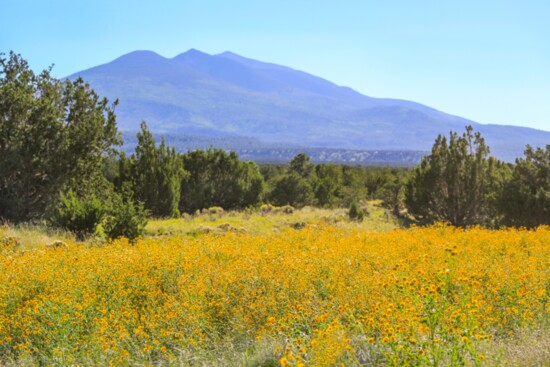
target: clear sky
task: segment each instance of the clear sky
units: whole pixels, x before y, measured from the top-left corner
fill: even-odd
[[[311,73],[370,96],[408,99],[479,122],[518,125],[550,130],[550,1],[546,0],[285,0],[158,0],[154,1],[126,0],[0,0],[0,52],[17,51],[38,71],[54,63],[54,76],[61,77],[109,61],[134,50],[152,50],[166,57],[172,57],[193,47],[208,53],[218,53],[228,50],[255,59],[281,64]]]

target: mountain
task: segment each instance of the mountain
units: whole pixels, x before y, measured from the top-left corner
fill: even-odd
[[[321,78],[287,67],[246,58],[230,52],[212,55],[192,49],[173,58],[165,58],[151,51],[136,51],[122,56],[112,62],[70,75],[70,79],[81,76],[101,95],[113,100],[118,97],[120,103],[116,110],[121,131],[137,131],[140,121],[145,120],[152,131],[158,134],[178,136],[191,136],[222,140],[256,139],[269,149],[283,145],[346,150],[397,150],[428,151],[439,133],[448,134],[450,130],[462,132],[469,123],[484,136],[494,155],[502,159],[511,160],[521,155],[526,144],[542,146],[550,142],[550,132],[514,126],[485,125],[447,114],[425,105],[405,100],[367,97],[347,87],[342,87]]]

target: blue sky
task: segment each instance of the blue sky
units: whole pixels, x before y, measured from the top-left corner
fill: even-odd
[[[55,63],[53,74],[60,77],[106,62],[133,50],[152,50],[166,57],[172,57],[193,47],[212,54],[229,50],[248,57],[293,67],[353,88],[369,96],[408,99],[479,122],[518,125],[550,130],[550,0],[499,1],[381,0],[279,0],[275,1],[185,0],[174,1],[78,0],[0,0],[0,52],[13,50],[23,55],[36,71]]]

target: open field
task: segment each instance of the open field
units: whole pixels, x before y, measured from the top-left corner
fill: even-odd
[[[402,223],[387,210],[381,207],[381,201],[374,201],[366,202],[363,207],[369,213],[363,222],[348,221],[348,209],[326,209],[311,207],[307,207],[300,209],[294,209],[290,207],[290,211],[285,212],[285,207],[273,207],[265,206],[257,211],[242,211],[218,212],[215,207],[203,214],[190,216],[186,215],[182,218],[174,219],[153,220],[148,223],[146,230],[147,236],[182,234],[194,236],[207,233],[223,233],[228,231],[243,232],[256,235],[270,233],[278,233],[287,229],[309,226],[319,227],[328,225],[347,230],[354,229],[361,229],[369,231],[380,231],[384,232],[398,228]]]
[[[155,219],[149,221],[144,234],[145,238],[161,236],[178,235],[184,235],[194,237],[208,233],[243,232],[257,235],[268,233],[277,233],[294,227],[307,226],[324,226],[329,225],[344,229],[362,229],[370,231],[387,231],[395,229],[403,225],[403,221],[395,217],[386,209],[381,206],[381,201],[373,200],[364,204],[363,208],[369,212],[364,221],[358,222],[348,220],[348,209],[324,209],[312,207],[306,207],[285,212],[282,207],[272,207],[274,210],[263,210],[231,211],[225,212],[216,208],[194,215],[184,214],[181,218]],[[57,229],[53,229],[43,224],[32,225],[26,224],[15,225],[5,224],[0,226],[0,237],[10,237],[15,239],[19,242],[21,251],[42,247],[57,240],[74,243],[78,241],[72,233]],[[104,238],[97,238],[92,236],[81,243],[88,245],[96,245],[105,242]]]
[[[283,225],[274,231],[267,221],[282,222],[283,214],[253,215],[248,224],[244,213],[210,218],[210,214],[193,220],[151,222],[147,230],[152,234],[171,233],[147,237],[132,245],[123,240],[97,246],[69,242],[69,248],[50,249],[39,246],[23,251],[4,243],[0,257],[0,357],[5,365],[72,365],[305,366],[382,366],[549,366],[550,229],[543,227],[535,231],[510,230],[492,231],[480,229],[461,230],[442,226],[373,232],[349,221],[323,224],[318,211],[292,213],[308,223],[302,230]],[[208,226],[217,230],[198,232],[193,229]]]

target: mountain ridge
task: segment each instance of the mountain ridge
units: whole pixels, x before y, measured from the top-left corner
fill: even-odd
[[[550,132],[507,125],[485,125],[440,111],[436,109],[416,102],[398,99],[369,97],[349,88],[292,68],[247,58],[229,51],[213,55],[192,49],[168,59],[152,51],[142,50],[126,54],[108,63],[96,66],[68,76],[69,80],[81,75],[100,95],[120,100],[117,113],[120,129],[134,132],[144,119],[154,133],[174,135],[235,136],[255,138],[266,143],[283,142],[311,147],[354,150],[397,150],[428,151],[438,134],[448,134],[450,130],[462,132],[465,125],[471,125],[485,137],[495,156],[510,161],[521,155],[526,144],[541,146],[550,141]]]

